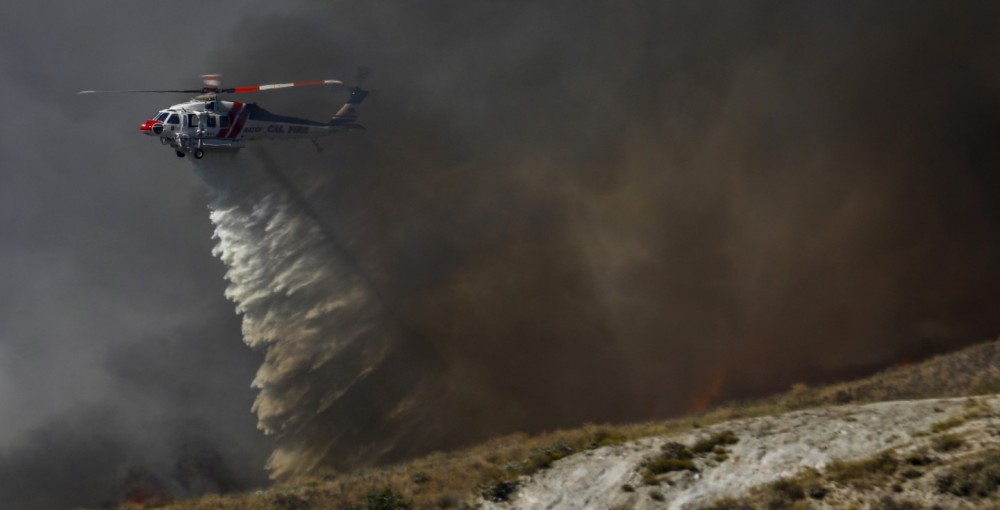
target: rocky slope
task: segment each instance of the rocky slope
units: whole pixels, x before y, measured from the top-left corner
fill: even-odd
[[[808,410],[722,423],[685,433],[644,439],[579,453],[556,462],[551,468],[523,479],[509,501],[485,503],[488,509],[589,508],[599,509],[650,508],[689,509],[706,508],[1000,508],[995,488],[1000,484],[1000,468],[989,454],[1000,449],[1000,397],[987,397],[899,401]]]

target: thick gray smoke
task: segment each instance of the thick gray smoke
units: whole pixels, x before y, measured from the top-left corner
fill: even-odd
[[[244,338],[267,356],[255,380],[259,423],[279,440],[271,466],[278,475],[321,465],[352,466],[469,442],[509,430],[536,430],[591,421],[658,418],[718,401],[836,377],[994,336],[998,331],[998,230],[1000,75],[995,72],[997,7],[986,2],[943,7],[921,2],[634,2],[616,5],[576,1],[536,3],[424,2],[413,6],[378,2],[343,4],[247,22],[247,33],[263,34],[220,51],[233,66],[226,76],[313,76],[327,65],[348,76],[355,62],[373,66],[380,100],[365,105],[366,134],[337,140],[319,155],[307,145],[257,145],[231,160],[209,159],[199,171],[220,195],[212,206],[220,256],[229,267],[230,295],[244,316]],[[312,116],[327,97],[275,95],[264,101],[271,109]]]

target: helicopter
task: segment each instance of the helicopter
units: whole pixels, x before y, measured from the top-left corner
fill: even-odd
[[[295,87],[330,85],[342,88],[343,81],[330,79],[225,88],[221,88],[221,74],[201,75],[205,87],[188,90],[82,90],[77,94],[120,93],[192,93],[199,94],[188,101],[160,110],[142,123],[138,129],[145,135],[158,137],[161,144],[173,148],[179,158],[189,154],[201,160],[209,149],[238,149],[246,147],[247,141],[259,139],[310,139],[319,151],[318,137],[348,131],[365,129],[357,120],[359,106],[370,92],[359,85],[368,70],[362,67],[358,73],[358,85],[351,87],[349,99],[327,122],[317,121],[272,113],[253,103],[220,100],[219,94],[248,93]]]

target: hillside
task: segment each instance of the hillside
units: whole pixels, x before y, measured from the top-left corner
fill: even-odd
[[[757,401],[728,404],[699,415],[651,423],[624,425],[589,426],[532,437],[520,434],[496,439],[466,450],[431,455],[397,465],[349,473],[318,473],[314,476],[282,482],[266,490],[174,502],[150,500],[126,504],[130,508],[288,510],[355,508],[705,508],[720,509],[779,508],[952,508],[961,502],[971,508],[996,508],[1000,472],[995,467],[1000,456],[1000,401],[995,397],[963,398],[1000,392],[1000,340],[904,366],[898,366],[860,380],[811,389],[799,384],[786,393]]]
[[[1000,397],[900,401],[792,412],[781,415],[725,422],[705,429],[645,439],[592,450],[564,459],[549,469],[524,480],[509,502],[488,502],[487,509],[589,508],[640,509],[648,508],[695,509],[794,508],[808,509],[872,508],[954,508],[965,505],[981,508],[997,508],[1000,504],[997,489],[1000,483]]]

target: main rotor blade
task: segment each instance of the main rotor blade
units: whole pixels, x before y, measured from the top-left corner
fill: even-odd
[[[218,89],[214,87],[207,87],[198,89],[176,90],[87,90],[79,91],[78,94],[115,93],[194,93],[198,94],[213,93],[246,93],[263,91],[294,87],[325,85],[333,85],[342,86],[343,82],[339,80],[326,79],[328,80],[321,80],[294,82],[230,88]],[[213,78],[217,83],[218,75],[208,75],[212,79],[206,80],[206,84],[210,83]]]
[[[187,90],[83,90],[78,92],[78,94],[113,93],[199,93],[203,92],[203,89],[191,89]]]
[[[327,79],[329,80],[320,80],[261,85],[229,88],[219,89],[218,93],[246,93],[271,90],[294,87],[325,85],[343,85],[343,81]]]

